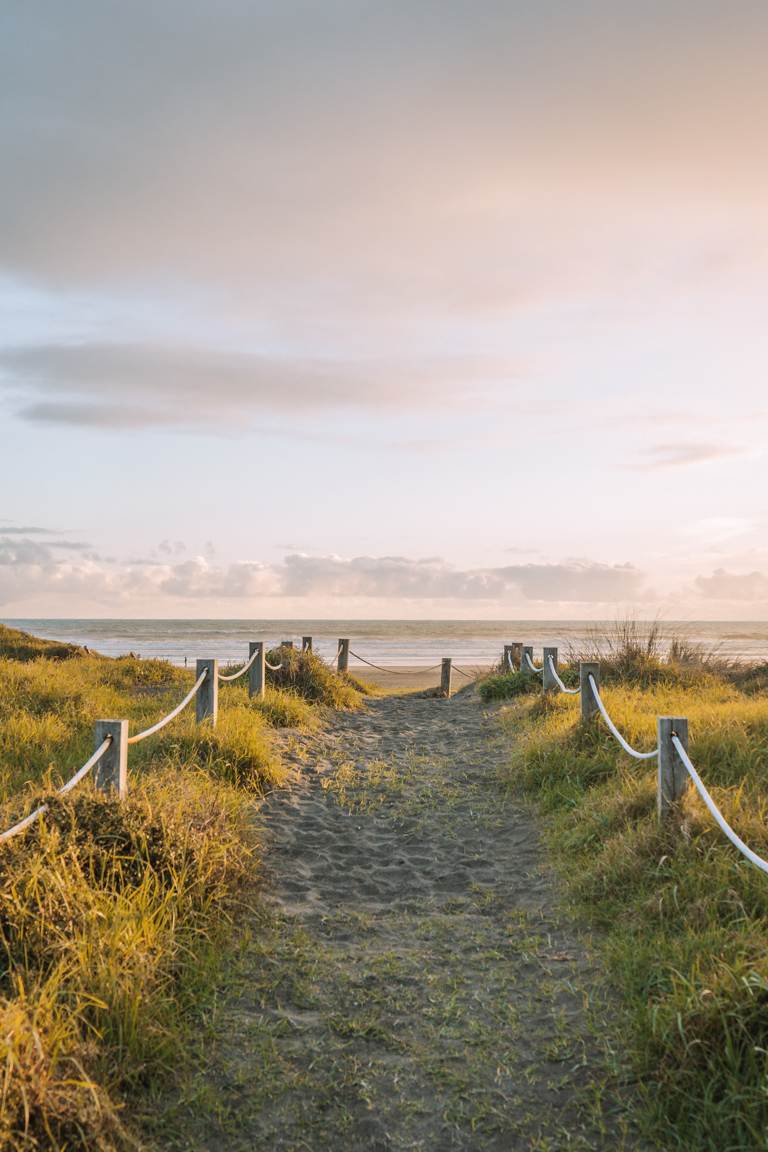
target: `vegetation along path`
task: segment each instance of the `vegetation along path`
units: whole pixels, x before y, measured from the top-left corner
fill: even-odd
[[[594,973],[586,944],[562,910],[529,811],[501,791],[495,769],[502,747],[473,687],[448,701],[415,695],[371,699],[361,712],[336,713],[323,734],[293,738],[290,753],[296,770],[292,789],[273,793],[258,814],[266,846],[265,905],[218,1018],[205,1073],[209,1103],[177,1117],[163,1147],[234,1149],[496,1150],[636,1147],[626,1134],[617,1077],[607,1078],[601,1012],[593,1003]]]

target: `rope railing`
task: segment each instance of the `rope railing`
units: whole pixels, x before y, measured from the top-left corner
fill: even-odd
[[[526,651],[524,654],[524,658],[530,670],[531,671],[536,674],[541,674],[543,671],[543,667],[538,667],[534,665],[529,653]]]
[[[129,737],[127,741],[128,745],[132,745],[144,740],[162,729],[180,714],[196,695],[209,674],[207,667],[200,675],[195,683],[183,700],[167,715],[150,727]]]
[[[419,676],[441,668],[441,663],[431,666],[414,670],[399,670],[395,668],[389,668],[375,664],[355,652],[350,650],[349,655],[370,667],[381,672],[401,676],[409,675],[414,676]]]
[[[657,718],[658,738],[657,746],[652,750],[643,752],[633,747],[619,730],[610,715],[600,693],[598,663],[581,663],[579,667],[580,685],[579,689],[568,689],[558,673],[556,663],[557,649],[544,649],[544,692],[554,687],[567,694],[581,694],[581,721],[590,721],[598,712],[611,733],[625,752],[637,760],[646,761],[656,758],[658,762],[657,783],[657,803],[659,820],[664,821],[675,811],[675,804],[682,799],[689,779],[717,825],[726,837],[742,856],[763,873],[768,875],[768,861],[759,855],[742,840],[724,817],[702,780],[691,759],[688,750],[688,722],[686,718],[661,717]],[[505,661],[512,673],[515,669],[510,648],[522,649],[521,663],[538,672],[530,658],[530,650],[517,645],[505,647]]]
[[[271,671],[275,672],[280,670],[284,667],[284,662],[282,661],[278,664],[273,664],[265,660],[265,667]]]
[[[619,731],[609,715],[602,699],[594,676],[590,674],[589,682],[595,702],[609,730],[625,751],[631,756],[639,760],[650,759],[658,755],[659,750],[658,746],[649,752],[641,752],[631,746]]]
[[[754,852],[737,834],[723,816],[702,781],[692,762],[684,745],[677,735],[673,733],[671,737],[671,741],[680,759],[705,805],[723,833],[745,858],[764,873],[768,874],[768,862]]]
[[[554,681],[561,691],[565,694],[578,695],[581,691],[581,686],[574,688],[568,688],[561,679],[557,671],[553,657],[550,654],[547,659],[550,674]]]
[[[87,761],[68,781],[57,790],[57,795],[65,795],[77,785],[96,765],[113,742],[113,736],[107,736]],[[27,816],[5,831],[0,834],[0,842],[5,842],[23,831],[37,820],[48,808],[48,804],[42,804]]]
[[[219,682],[233,682],[237,680],[249,670],[256,660],[259,654],[257,647],[248,660],[239,670],[231,674],[218,674]]]

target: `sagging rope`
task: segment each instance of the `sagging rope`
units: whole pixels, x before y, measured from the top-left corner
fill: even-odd
[[[208,675],[209,669],[205,668],[200,675],[192,688],[179,705],[154,725],[128,738],[127,743],[131,745],[139,742],[165,727],[169,723],[187,706],[196,694]]]
[[[457,672],[461,675],[470,680],[476,678],[477,673],[469,673],[463,670],[457,666],[452,664],[451,666],[453,670]]]
[[[650,759],[658,755],[658,747],[649,752],[641,752],[635,749],[629,744],[618,730],[609,715],[601,698],[594,676],[589,674],[589,683],[596,703],[609,729],[625,751],[631,756],[639,760],[645,760]]]
[[[564,694],[579,694],[581,691],[581,687],[573,688],[568,688],[564,683],[560,677],[555,666],[553,657],[551,655],[547,657],[551,674],[559,688]]]
[[[531,671],[536,674],[541,674],[543,671],[543,667],[537,667],[534,665],[528,652],[525,652],[524,655],[526,661]]]
[[[57,791],[57,795],[65,795],[79,783],[92,769],[96,765],[112,742],[113,737],[109,734],[84,765],[62,786]],[[44,803],[26,817],[0,835],[0,842],[6,841],[26,829],[41,815],[48,810],[48,805]]]
[[[275,672],[283,668],[283,660],[278,664],[274,665],[265,660],[265,667],[271,671]]]
[[[260,650],[256,648],[250,658],[239,670],[232,674],[226,675],[219,673],[218,677],[220,682],[231,682],[238,679],[247,672],[257,658]]]
[[[423,675],[431,671],[441,668],[441,663],[424,669],[402,671],[377,665],[358,655],[357,653],[350,651],[350,656],[375,669],[382,672],[400,676],[403,675],[410,675],[414,676]]]
[[[722,815],[714,802],[693,765],[685,748],[677,735],[672,734],[671,741],[676,750],[679,757],[707,808],[722,831],[731,842],[755,867],[768,874],[768,863],[747,846],[731,827]]]

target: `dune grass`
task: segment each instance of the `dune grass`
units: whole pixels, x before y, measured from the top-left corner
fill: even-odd
[[[581,726],[578,701],[560,695],[543,698],[539,687],[537,695],[518,697],[500,716],[513,750],[501,774],[506,786],[534,797],[547,816],[548,839],[579,911],[601,927],[608,971],[626,1006],[626,1038],[645,1094],[647,1127],[664,1148],[735,1150],[765,1147],[768,1114],[768,878],[745,861],[725,839],[691,788],[671,821],[660,828],[655,813],[655,762],[634,762],[622,752],[601,721]],[[634,746],[651,749],[656,743],[655,717],[664,713],[689,717],[691,758],[724,815],[751,847],[768,858],[768,699],[754,692],[766,670],[744,671],[706,659],[681,659],[679,649],[663,654],[616,653],[603,662],[604,700],[612,718]]]
[[[274,687],[288,691],[313,703],[323,704],[335,708],[352,709],[360,706],[365,695],[370,695],[370,688],[347,673],[338,674],[318,656],[310,651],[303,651],[284,645],[267,652],[267,662],[274,666],[280,665],[277,671],[267,670],[267,681]]]
[[[309,727],[318,723],[318,708],[298,689],[269,688],[263,700],[250,700],[242,683],[221,686],[218,726],[195,725],[193,705],[154,738],[131,747],[128,798],[121,802],[97,794],[87,780],[64,799],[53,792],[92,752],[94,719],[128,717],[132,733],[153,723],[177,703],[194,681],[192,674],[159,661],[109,660],[75,647],[52,644],[4,628],[0,634],[0,827],[5,828],[45,799],[49,810],[30,830],[0,846],[0,1147],[11,1149],[111,1150],[138,1146],[126,1104],[174,1076],[232,937],[239,910],[257,896],[259,850],[249,829],[252,798],[281,784],[283,771],[273,732],[279,727]],[[346,680],[334,687],[332,671],[314,700],[358,703],[360,695]]]

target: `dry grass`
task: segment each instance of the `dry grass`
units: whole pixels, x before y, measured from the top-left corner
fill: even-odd
[[[122,803],[95,793],[87,780],[65,799],[52,793],[90,754],[96,717],[128,717],[133,731],[151,724],[175,705],[191,684],[192,675],[159,661],[111,660],[50,645],[6,630],[0,634],[0,826],[6,827],[43,798],[49,811],[25,833],[0,846],[0,1054],[3,1088],[0,1098],[0,1147],[14,1150],[67,1149],[109,1150],[137,1146],[125,1106],[132,1097],[175,1073],[215,970],[232,938],[236,911],[255,894],[259,856],[248,827],[251,797],[281,784],[283,773],[272,734],[276,726],[315,724],[316,713],[305,699],[272,688],[263,701],[250,701],[240,684],[222,688],[217,728],[196,725],[190,709],[155,737],[131,748],[129,795]]]

